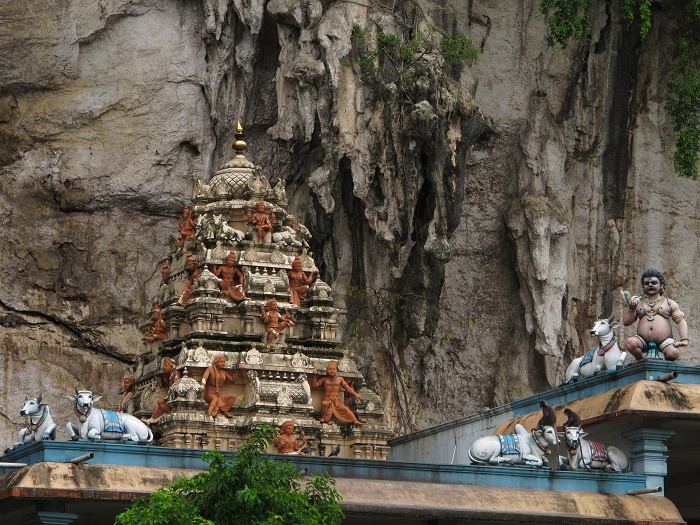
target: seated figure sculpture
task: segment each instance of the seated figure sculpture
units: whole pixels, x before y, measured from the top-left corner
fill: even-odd
[[[209,403],[208,412],[213,418],[220,412],[227,418],[233,417],[230,411],[234,404],[236,399],[236,394],[222,394],[221,389],[227,382],[234,383],[238,377],[238,369],[232,375],[224,370],[226,359],[225,355],[219,355],[214,358],[211,366],[206,369],[202,378],[200,389],[204,391],[204,400]]]
[[[236,261],[236,255],[234,251],[230,251],[223,265],[218,266],[213,273],[221,279],[219,285],[223,294],[228,296],[237,302],[243,301],[247,298],[243,290],[244,276],[240,269],[235,265]]]
[[[253,214],[251,209],[248,210],[248,223],[254,225],[256,232],[258,244],[263,244],[266,236],[272,228],[272,224],[269,216],[265,211],[265,203],[262,201],[258,201],[255,206],[256,211]]]
[[[688,329],[684,314],[677,303],[665,296],[666,282],[664,275],[659,271],[652,268],[644,271],[640,279],[643,291],[643,297],[629,297],[629,292],[623,292],[623,296],[628,302],[628,307],[623,316],[623,325],[628,326],[633,324],[638,318],[637,335],[627,338],[625,345],[628,351],[638,360],[643,358],[643,352],[648,352],[651,342],[655,344],[666,360],[675,361],[680,355],[680,348],[689,345]],[[680,340],[673,340],[670,321],[675,321]]]
[[[340,401],[339,394],[341,386],[350,395],[362,401],[362,396],[353,390],[343,378],[337,375],[337,362],[332,362],[327,365],[326,372],[327,375],[318,379],[316,369],[314,369],[309,381],[311,388],[323,387],[322,409],[320,423],[330,423],[334,415],[341,422],[357,424],[359,427],[365,423],[359,421],[351,409]]]
[[[147,330],[148,334],[145,338],[146,342],[152,343],[153,342],[165,340],[167,337],[167,327],[166,322],[163,317],[161,307],[157,304],[155,304],[153,310],[153,316],[147,326]]]
[[[178,221],[177,228],[180,235],[177,239],[178,246],[182,248],[187,240],[191,240],[194,236],[196,231],[196,224],[192,216],[192,213],[189,207],[185,204],[182,214]]]
[[[273,441],[273,443],[279,454],[305,454],[302,450],[307,443],[307,439],[304,431],[302,429],[301,434],[302,439],[298,441],[294,435],[294,424],[290,419],[282,423],[281,428],[282,432],[277,431],[277,434]]]
[[[289,316],[289,312],[285,309],[285,315],[283,316],[279,313],[276,299],[272,298],[267,301],[266,305],[261,306],[261,319],[265,326],[266,331],[268,335],[267,348],[269,349],[273,343],[277,338],[286,328],[295,324]]]

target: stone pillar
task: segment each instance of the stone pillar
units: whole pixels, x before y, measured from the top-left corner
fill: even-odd
[[[675,435],[675,431],[657,429],[641,428],[621,434],[633,444],[630,449],[631,455],[631,470],[636,473],[645,475],[647,488],[661,487],[663,491],[658,494],[663,496],[664,481],[667,471],[667,450],[666,441]]]
[[[38,511],[34,513],[23,517],[27,525],[69,525],[79,518],[79,514],[60,512]]]

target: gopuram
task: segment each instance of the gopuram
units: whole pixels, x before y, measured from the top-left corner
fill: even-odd
[[[170,244],[170,252],[161,265],[162,279],[148,323],[144,327],[144,350],[134,375],[133,395],[126,398],[123,409],[148,422],[155,437],[154,444],[171,447],[232,450],[246,440],[255,424],[266,422],[280,428],[286,420],[304,437],[307,454],[325,456],[332,451],[342,457],[385,460],[388,453],[387,439],[393,434],[384,422],[381,398],[360,384],[362,379],[352,355],[338,345],[340,310],[334,306],[331,287],[321,280],[308,243],[311,235],[289,212],[283,179],[272,187],[263,172],[243,155],[247,146],[239,123],[234,145],[235,155],[205,185],[196,174],[192,206],[185,206]]]

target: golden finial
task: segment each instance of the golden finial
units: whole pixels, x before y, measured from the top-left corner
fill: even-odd
[[[236,152],[236,157],[244,157],[243,152],[247,147],[247,143],[243,139],[243,129],[240,122],[238,120],[236,129],[235,140],[233,144],[233,147]]]

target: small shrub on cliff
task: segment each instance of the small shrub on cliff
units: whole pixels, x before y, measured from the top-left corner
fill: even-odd
[[[668,85],[669,97],[666,107],[677,136],[674,158],[674,169],[680,177],[698,179],[698,160],[700,156],[700,39],[697,32],[697,25],[700,20],[700,0],[686,0],[685,5],[685,15],[679,22],[678,40],[679,60],[670,67],[672,71]],[[550,46],[559,45],[565,49],[572,36],[580,40],[589,38],[591,28],[590,15],[594,0],[540,0],[540,12],[546,16],[548,29],[547,42]],[[652,25],[651,0],[622,0],[620,7],[623,17],[629,22],[639,21],[640,36],[644,39]]]
[[[432,28],[427,31],[418,31],[405,35],[378,31],[375,36],[369,29],[354,27],[351,37],[354,52],[342,63],[347,67],[352,67],[356,63],[359,67],[363,82],[378,89],[384,85],[394,84],[408,99],[412,99],[407,86],[416,76],[416,65],[426,57],[440,57],[457,72],[465,65],[471,65],[478,59],[479,51],[468,37],[442,37],[439,42],[439,46],[435,46],[435,32]]]
[[[147,499],[139,498],[134,501],[131,508],[116,517],[115,525],[262,525],[285,524],[314,525],[339,525],[344,517],[339,502],[341,498],[335,488],[335,481],[329,477],[312,476],[301,486],[302,474],[292,463],[263,457],[275,434],[275,430],[269,425],[264,425],[253,433],[249,441],[237,449],[230,459],[216,451],[206,452],[202,458],[210,463],[206,470],[190,479],[185,478],[160,489]]]

